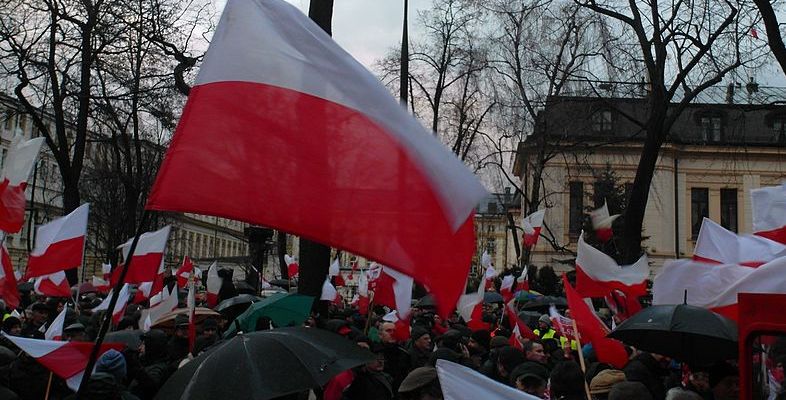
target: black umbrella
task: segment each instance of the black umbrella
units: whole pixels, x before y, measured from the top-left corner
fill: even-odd
[[[484,303],[503,303],[504,301],[502,295],[496,292],[485,292],[484,295]]]
[[[527,310],[534,311],[532,310],[543,311],[547,310],[552,305],[559,308],[567,307],[566,299],[562,297],[548,296],[540,296],[523,304],[520,308],[523,310]]]
[[[534,311],[522,311],[518,313],[518,317],[522,320],[528,325],[532,325],[533,324],[539,319],[542,314],[538,312]]]
[[[269,281],[270,285],[278,286],[287,289],[292,286],[296,286],[295,283],[287,280],[281,279],[274,279]]]
[[[323,386],[334,376],[341,372],[373,360],[373,354],[338,335],[321,329],[294,327],[240,334],[189,362],[174,373],[157,393],[155,399],[170,400],[184,399],[195,400],[210,399],[265,400],[303,391],[311,388]]]
[[[704,308],[683,304],[681,305],[659,305],[646,308],[626,320],[608,335],[638,349],[672,357],[678,360],[695,364],[709,364],[719,361],[738,358],[738,329],[735,322]]]
[[[107,333],[104,340],[105,343],[121,343],[126,345],[130,349],[134,350],[138,349],[141,343],[141,336],[143,332],[140,330],[121,330]]]
[[[244,311],[250,304],[259,301],[263,298],[254,295],[248,294],[241,294],[224,300],[215,307],[215,310],[222,313],[231,308],[244,308],[240,312]]]

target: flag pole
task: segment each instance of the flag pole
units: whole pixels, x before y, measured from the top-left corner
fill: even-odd
[[[50,372],[46,389],[44,400],[48,400],[50,395],[50,391],[53,378],[53,373],[51,370]]]
[[[120,272],[118,281],[115,285],[104,319],[100,327],[86,367],[78,390],[75,399],[79,400],[86,387],[97,359],[99,350],[108,331],[112,318],[114,309],[125,280],[127,273],[131,266],[134,253],[145,225],[151,212],[145,208],[142,215],[136,234],[129,248],[129,259],[125,261],[123,268]]]
[[[81,280],[79,277],[79,273],[77,273],[77,286],[76,295],[74,299],[75,310],[79,310],[79,302],[80,290],[82,282],[85,278],[86,265],[85,264],[85,259],[87,239],[87,219],[86,217],[84,230],[85,234],[85,238],[83,242],[82,252],[81,269]],[[89,202],[88,205],[88,216],[89,214]]]
[[[575,334],[575,338],[577,345],[580,364],[583,374],[586,374],[586,368],[585,361],[583,356],[582,347],[580,339],[580,335],[578,330],[575,318],[572,319],[572,324]],[[585,379],[584,381],[585,392],[588,400],[592,400],[588,384]]]

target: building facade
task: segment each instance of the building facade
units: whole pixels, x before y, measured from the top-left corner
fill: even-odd
[[[707,217],[737,233],[750,233],[752,226],[749,190],[779,184],[786,176],[786,107],[780,105],[708,103],[690,105],[678,118],[660,152],[649,193],[644,223],[645,246],[652,262],[653,276],[666,259],[691,257],[702,218]],[[611,169],[622,186],[632,185],[642,149],[642,131],[634,120],[643,120],[646,109],[645,99],[581,97],[556,97],[549,99],[536,124],[536,133],[518,147],[514,170],[529,194],[534,180],[533,174],[542,163],[542,202],[547,210],[545,221],[558,244],[574,251],[587,210],[601,206],[603,200],[594,195],[602,171]],[[571,268],[554,260],[566,259],[566,252],[554,250],[554,246],[541,240],[533,252],[532,263],[538,265],[552,264],[557,270]],[[544,148],[551,157],[543,164],[539,150]]]
[[[475,211],[474,223],[476,235],[476,255],[473,260],[473,266],[476,270],[475,273],[480,273],[478,269],[480,257],[485,251],[491,256],[493,265],[498,272],[519,264],[519,257],[516,251],[516,241],[521,241],[521,233],[514,234],[509,227],[511,218],[516,226],[520,226],[520,213],[521,197],[507,187],[503,193],[492,193],[479,204]]]

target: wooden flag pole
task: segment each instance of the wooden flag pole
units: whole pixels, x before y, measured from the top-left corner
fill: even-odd
[[[50,391],[53,378],[53,373],[50,371],[44,400],[48,400],[50,395]]]
[[[585,361],[583,355],[581,342],[579,333],[575,319],[572,319],[572,324],[575,334],[575,339],[577,343],[579,359],[582,371],[586,376],[586,368]],[[588,383],[584,379],[585,392],[588,400],[592,400]]]

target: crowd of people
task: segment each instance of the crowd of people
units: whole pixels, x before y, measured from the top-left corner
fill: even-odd
[[[404,332],[397,323],[385,320],[386,308],[373,307],[368,318],[353,307],[332,305],[328,316],[313,316],[304,322],[305,326],[332,331],[375,354],[373,361],[339,374],[325,386],[310,391],[311,398],[330,400],[403,399],[442,399],[442,390],[435,366],[440,359],[463,365],[497,382],[544,399],[587,399],[588,394],[594,399],[671,399],[702,399],[725,400],[738,398],[738,372],[732,363],[690,368],[666,357],[629,348],[629,362],[621,370],[597,361],[590,345],[579,349],[577,341],[559,335],[547,314],[532,321],[532,328],[538,339],[519,340],[510,330],[501,306],[490,304],[484,306],[483,320],[489,322],[489,329],[471,329],[455,312],[445,321],[431,309],[414,307],[409,325]],[[127,345],[120,351],[111,350],[101,355],[81,399],[152,399],[173,373],[191,359],[221,342],[224,330],[232,322],[225,316],[206,319],[199,324],[196,344],[189,350],[188,317],[178,315],[169,331],[155,328],[140,334],[139,346]],[[65,382],[18,348],[5,335],[42,339],[46,328],[64,307],[73,307],[69,299],[39,298],[25,296],[21,312],[3,309],[2,336],[0,340],[0,399],[72,399],[74,395]],[[68,309],[61,340],[94,342],[104,312],[89,312],[101,298],[94,293],[81,294],[77,310]],[[138,331],[141,305],[129,305],[114,331]],[[277,329],[269,319],[256,324],[257,329]],[[294,399],[309,398],[307,392],[286,397]],[[584,369],[580,364],[579,351],[583,355]]]

